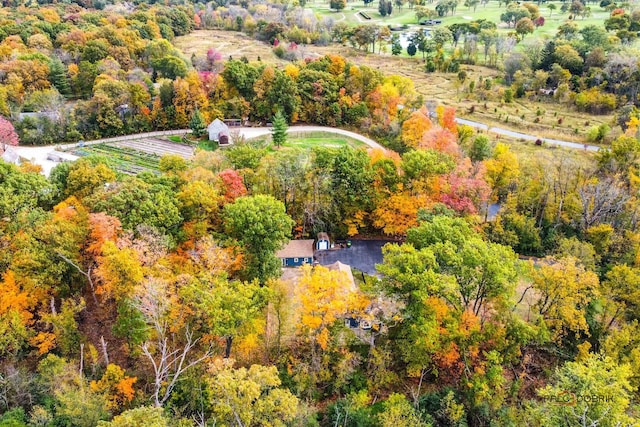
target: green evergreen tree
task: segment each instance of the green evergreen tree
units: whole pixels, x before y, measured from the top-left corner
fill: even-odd
[[[71,93],[69,82],[66,75],[66,70],[64,64],[57,57],[53,57],[50,64],[50,69],[49,78],[54,87],[58,90],[59,93],[66,97],[70,95]]]
[[[416,45],[412,43],[410,43],[407,47],[407,51],[408,55],[412,57],[416,55],[417,49]]]
[[[399,34],[395,33],[393,34],[392,35],[391,42],[392,46],[391,49],[392,55],[396,56],[401,54],[403,50],[401,43]]]
[[[192,131],[193,135],[196,137],[201,137],[205,135],[207,131],[207,127],[202,115],[196,107],[192,115],[189,123],[189,127]]]
[[[278,148],[286,142],[286,134],[288,126],[287,125],[287,121],[285,117],[279,109],[273,118],[272,137],[272,141]]]
[[[386,2],[384,0],[380,0],[378,10],[381,16],[383,17],[387,16],[387,15],[388,10]]]

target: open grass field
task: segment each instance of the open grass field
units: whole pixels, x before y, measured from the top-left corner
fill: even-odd
[[[380,25],[417,25],[418,21],[416,18],[414,9],[409,9],[406,5],[400,9],[394,6],[391,16],[382,17],[377,10],[378,2],[373,2],[366,6],[361,2],[348,2],[345,9],[338,12],[329,9],[329,3],[324,1],[316,0],[305,4],[307,8],[313,10],[317,15],[331,18],[336,22],[343,22],[353,25],[359,25],[365,23],[374,23]],[[504,12],[505,4],[499,6],[497,2],[492,1],[484,5],[479,5],[476,9],[464,7],[462,1],[453,14],[447,14],[446,16],[436,18],[442,20],[442,26],[480,19],[484,19],[497,23],[499,31],[508,32],[514,30],[505,24],[500,23],[500,14]],[[559,26],[568,19],[569,13],[560,13],[561,2],[547,2],[539,6],[540,13],[545,19],[545,25],[537,29],[533,34],[539,36],[553,36]],[[590,3],[591,15],[585,18],[578,17],[575,21],[579,28],[594,24],[600,24],[610,16],[608,12],[599,7],[597,3]],[[372,20],[366,20],[359,15],[360,10],[371,16]],[[425,5],[430,9],[434,8],[437,2]],[[553,3],[557,8],[552,11],[547,7]]]
[[[366,146],[363,142],[344,136],[326,132],[312,132],[296,133],[288,133],[286,142],[282,148],[298,148],[307,150],[319,146],[336,148],[340,148],[346,146],[350,146],[354,148],[361,148]],[[271,136],[262,136],[246,141],[254,144],[267,146],[271,151],[276,149],[271,143]]]

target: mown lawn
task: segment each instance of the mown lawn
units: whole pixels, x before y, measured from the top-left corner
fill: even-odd
[[[205,140],[203,141],[199,141],[197,147],[199,149],[207,151],[214,151],[218,149],[218,145],[215,141]]]
[[[280,148],[297,148],[307,150],[319,146],[336,148],[340,148],[346,146],[350,146],[354,148],[361,148],[367,145],[359,141],[346,136],[338,135],[328,132],[306,132],[304,133],[292,133],[287,135],[287,142]],[[277,149],[272,144],[270,136],[263,136],[247,141],[253,144],[265,146],[271,150]]]

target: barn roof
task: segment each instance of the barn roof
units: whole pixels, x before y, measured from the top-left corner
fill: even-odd
[[[223,131],[227,131],[228,133],[228,127],[224,122],[217,118],[211,122],[206,129],[211,130],[216,130],[219,132]]]
[[[306,239],[302,240],[292,240],[282,249],[275,254],[279,258],[298,258],[313,257],[314,253],[313,244],[314,246],[314,240],[310,239]]]

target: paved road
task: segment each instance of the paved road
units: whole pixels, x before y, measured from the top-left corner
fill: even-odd
[[[497,127],[491,127],[485,124],[465,119],[457,118],[458,123],[497,134],[515,138],[533,141],[540,139],[546,143],[575,149],[580,149],[597,152],[601,147],[597,146],[547,138],[542,138],[540,137],[513,131]]]

